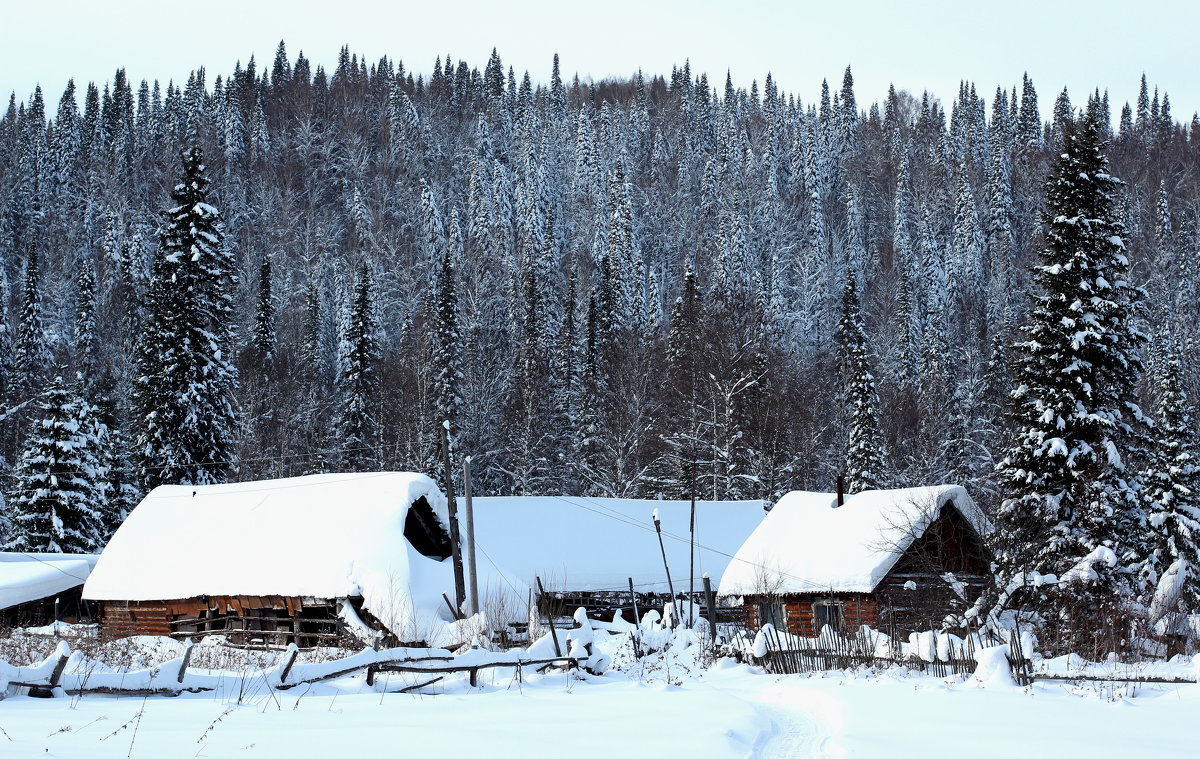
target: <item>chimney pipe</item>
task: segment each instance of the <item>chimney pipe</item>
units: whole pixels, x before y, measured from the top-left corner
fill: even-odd
[[[837,502],[836,507],[841,507],[844,505],[845,487],[845,479],[843,475],[839,475],[836,482],[837,490]]]

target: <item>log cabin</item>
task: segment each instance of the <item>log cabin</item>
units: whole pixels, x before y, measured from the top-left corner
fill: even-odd
[[[854,632],[864,625],[901,638],[919,630],[940,629],[948,616],[964,612],[983,590],[990,564],[983,538],[991,529],[991,523],[961,486],[938,486],[861,492],[844,497],[834,493],[792,492],[782,497],[736,553],[720,582],[720,596],[741,604],[746,623],[752,630],[769,623],[796,636],[815,637],[827,626],[836,632]]]
[[[152,490],[127,518],[104,549],[83,590],[83,598],[99,606],[100,637],[107,639],[136,635],[161,635],[179,638],[221,635],[233,645],[264,646],[295,644],[302,647],[325,646],[349,637],[370,643],[378,637],[390,644],[435,644],[436,631],[451,619],[441,594],[454,591],[446,498],[431,479],[421,474],[380,472],[352,474],[325,474],[277,480],[203,486],[161,486]]]

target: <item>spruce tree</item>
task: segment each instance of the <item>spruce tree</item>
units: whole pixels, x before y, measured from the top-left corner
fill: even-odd
[[[701,419],[706,417],[700,409],[699,386],[701,370],[706,360],[703,330],[705,314],[704,304],[693,268],[689,264],[684,273],[681,293],[672,305],[666,347],[666,403],[664,410],[666,419],[664,440],[669,450],[661,476],[663,489],[669,497],[689,497],[696,488],[697,467],[700,454]]]
[[[1178,610],[1180,600],[1188,610],[1200,609],[1200,463],[1197,459],[1196,430],[1193,419],[1194,409],[1182,387],[1183,364],[1176,348],[1158,375],[1158,427],[1144,479],[1146,486],[1143,496],[1148,514],[1150,546],[1141,572],[1150,594],[1157,602],[1153,611],[1159,616]]]
[[[4,545],[5,550],[58,553],[88,553],[98,551],[107,537],[105,512],[109,494],[108,469],[102,457],[105,430],[96,417],[96,409],[66,386],[61,376],[38,399],[29,432],[15,474],[15,483],[9,498],[10,533]]]
[[[228,471],[234,431],[233,397],[238,377],[228,359],[231,340],[231,291],[235,282],[218,210],[208,203],[208,181],[199,149],[193,146],[183,152],[183,178],[171,194],[176,205],[167,212],[158,252],[153,260],[150,286],[146,299],[147,318],[138,347],[139,375],[134,386],[139,425],[137,448],[142,483],[146,490],[160,483],[203,484],[223,482]]]
[[[31,244],[28,253],[23,288],[23,296],[17,329],[17,337],[13,361],[17,383],[22,392],[35,393],[38,381],[44,374],[51,360],[51,352],[47,342],[43,321],[40,266],[37,248]]]
[[[1136,547],[1132,532],[1141,516],[1125,466],[1126,442],[1142,414],[1131,399],[1141,367],[1139,348],[1144,339],[1133,324],[1142,293],[1128,281],[1123,229],[1113,197],[1122,183],[1109,174],[1098,120],[1093,114],[1065,125],[1062,151],[1046,184],[1045,243],[1031,272],[1035,290],[1024,340],[1015,345],[1014,390],[1011,395],[1012,427],[1016,435],[999,469],[1005,495],[997,517],[998,606],[1048,612],[1069,631],[1081,632],[1081,624],[1115,612],[1129,591],[1128,552]],[[1055,575],[1064,583],[1057,593],[1009,591],[1037,582],[1038,575]]]
[[[264,255],[260,267],[258,295],[251,346],[254,353],[259,360],[268,361],[274,357],[276,348],[276,333],[271,260],[269,255]]]
[[[432,352],[433,373],[434,425],[449,424],[447,438],[453,450],[459,431],[459,417],[461,406],[460,387],[463,380],[462,366],[463,346],[459,329],[457,276],[451,246],[443,244],[441,263],[438,272],[434,297],[434,324]]]
[[[74,343],[75,365],[87,383],[95,382],[96,362],[96,315],[95,270],[90,258],[85,258],[80,268],[77,280],[75,321],[73,333]]]
[[[342,449],[341,461],[345,471],[361,471],[369,469],[376,463],[376,416],[374,408],[377,388],[377,344],[373,297],[374,283],[369,264],[364,260],[360,266],[358,281],[354,293],[345,340],[346,353],[343,357],[343,371],[339,381],[341,406],[340,410],[338,446]]]
[[[847,437],[845,453],[845,469],[849,492],[855,492],[886,487],[888,478],[882,435],[879,424],[879,398],[868,361],[868,346],[853,275],[848,275],[842,301],[842,313],[838,334],[838,355],[842,381]]]

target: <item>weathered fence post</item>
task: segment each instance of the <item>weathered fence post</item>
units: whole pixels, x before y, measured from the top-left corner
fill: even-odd
[[[193,640],[189,637],[185,639],[185,649],[183,659],[179,668],[176,679],[178,683],[182,684],[184,680],[186,672],[189,666],[193,651]]]
[[[298,656],[298,647],[294,642],[288,645],[288,658],[280,677],[280,684],[283,684],[286,680]]]
[[[703,585],[710,629],[710,641],[714,646],[716,643],[716,632],[717,618],[715,606],[715,596],[711,586],[711,581],[709,576],[706,572],[703,576]]]
[[[640,617],[632,577],[628,578],[630,596],[634,618],[634,625],[640,625]]]
[[[31,688],[29,692],[29,697],[46,698],[50,698],[54,696],[53,692],[58,686],[70,656],[70,650],[65,641],[60,641],[57,650],[59,656],[48,682],[48,686]]]
[[[556,656],[561,657],[562,653],[557,634],[552,614],[548,613],[546,616],[548,621],[555,650]],[[544,588],[539,575],[535,577],[538,588],[539,598],[535,600],[535,604],[540,605],[541,598],[545,596]]]
[[[628,578],[630,597],[633,611],[634,621],[634,629],[630,634],[635,655],[639,660],[642,656],[642,652],[639,637],[641,620],[634,588],[632,577]]]

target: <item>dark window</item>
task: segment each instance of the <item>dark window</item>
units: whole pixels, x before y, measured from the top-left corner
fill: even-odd
[[[841,633],[843,619],[841,602],[827,601],[814,604],[814,633],[819,634],[827,626],[836,633]]]
[[[451,555],[452,550],[448,534],[441,526],[427,500],[422,496],[412,503],[408,511],[404,531],[405,536],[413,547],[424,556],[443,560]]]
[[[784,605],[781,603],[766,603],[759,605],[758,615],[760,627],[767,624],[773,625],[777,630],[786,631],[786,614]]]

